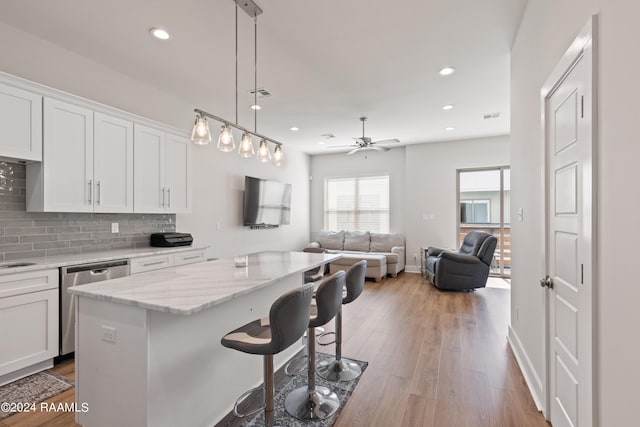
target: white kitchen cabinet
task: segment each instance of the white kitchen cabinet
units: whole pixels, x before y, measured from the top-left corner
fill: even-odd
[[[174,213],[187,212],[190,208],[190,189],[189,174],[190,152],[191,147],[188,139],[153,128],[136,124],[134,130],[134,213]]]
[[[127,212],[133,212],[134,189],[133,171],[134,139],[132,122],[96,112],[94,116],[94,200],[94,212],[122,213]]]
[[[42,164],[31,164],[27,166],[27,211],[64,212],[105,212],[120,213],[133,212],[133,122],[113,117],[73,104],[49,98],[44,98],[44,155]]]
[[[0,83],[0,157],[31,161],[42,161],[42,96],[36,93],[17,88]]]
[[[195,249],[193,250],[186,250],[173,253],[134,258],[130,260],[130,274],[136,274],[156,270],[169,267],[178,266],[201,262],[205,262],[205,249]]]
[[[59,302],[58,269],[49,269],[40,271],[0,275],[0,337],[2,337],[2,351],[0,351],[0,385],[53,366],[53,358],[58,355],[58,318]]]

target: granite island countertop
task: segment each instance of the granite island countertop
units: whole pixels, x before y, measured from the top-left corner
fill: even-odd
[[[235,267],[234,258],[228,258],[153,271],[117,279],[69,288],[69,292],[79,296],[136,306],[146,309],[185,315],[190,315],[249,293],[269,285],[282,277],[312,269],[340,258],[342,254],[324,254],[300,252],[282,252],[272,251],[249,254],[247,267]]]
[[[155,247],[133,248],[91,252],[85,252],[77,254],[59,255],[47,257],[18,259],[4,262],[0,262],[0,267],[7,264],[22,263],[35,263],[32,265],[9,268],[0,268],[0,275],[42,270],[50,268],[57,268],[72,265],[106,261],[121,259],[127,259],[188,251],[205,249],[209,246],[203,245],[194,245],[192,246],[170,247]]]

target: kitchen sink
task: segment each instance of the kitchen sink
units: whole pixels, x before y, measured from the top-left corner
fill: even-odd
[[[13,262],[15,263],[0,264],[0,269],[5,269],[30,266],[35,265],[37,264],[33,262]]]

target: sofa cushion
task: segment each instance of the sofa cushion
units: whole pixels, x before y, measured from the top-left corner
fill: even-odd
[[[344,231],[336,232],[323,230],[318,233],[317,241],[320,243],[321,247],[326,249],[341,250],[343,249],[344,241]]]
[[[392,247],[397,246],[404,246],[404,238],[402,234],[396,233],[391,234],[371,233],[370,252],[390,252]]]
[[[369,252],[370,240],[370,235],[369,231],[346,231],[344,237],[344,250],[354,251]]]
[[[337,260],[331,262],[331,264],[347,266],[350,266],[361,260],[367,260],[367,267],[378,267],[384,265],[386,266],[386,257],[382,254],[358,253],[354,253],[344,252],[343,257]]]

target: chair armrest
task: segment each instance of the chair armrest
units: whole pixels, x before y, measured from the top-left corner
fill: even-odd
[[[452,250],[443,248],[433,247],[428,247],[427,252],[427,256],[439,256],[443,253],[448,252],[452,252]]]
[[[438,256],[443,260],[447,260],[460,263],[469,264],[481,264],[482,262],[479,258],[473,255],[463,254],[456,252],[443,252]]]
[[[391,248],[391,253],[398,254],[399,266],[399,270],[403,270],[405,266],[406,261],[405,258],[405,247],[403,246],[395,246]]]

